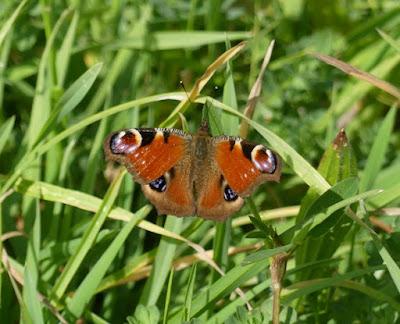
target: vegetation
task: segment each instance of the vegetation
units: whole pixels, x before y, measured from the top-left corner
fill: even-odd
[[[400,92],[397,88],[400,58],[400,8],[396,0],[372,1],[227,1],[97,1],[9,1],[0,2],[0,229],[1,233],[0,322],[49,323],[83,320],[95,323],[263,323],[274,322],[295,323],[400,323],[399,221],[400,177],[398,106]],[[109,132],[128,127],[177,127],[193,132],[199,127],[204,103],[211,108],[208,112],[213,134],[244,135],[255,143],[264,143],[280,154],[285,163],[281,183],[261,185],[238,213],[222,224],[191,217],[158,216],[126,172],[105,163],[101,145]],[[253,112],[244,109],[254,84],[262,88]],[[268,47],[273,52],[264,75],[259,72]]]

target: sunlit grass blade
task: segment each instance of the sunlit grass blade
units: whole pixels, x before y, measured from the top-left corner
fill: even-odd
[[[78,319],[83,313],[83,312],[90,300],[94,295],[98,286],[114,259],[117,255],[122,245],[125,241],[132,230],[140,220],[147,216],[150,210],[150,209],[147,205],[140,210],[136,212],[134,217],[126,224],[124,226],[110,245],[105,252],[104,252],[79,286],[74,295],[67,303],[68,310]]]
[[[394,105],[387,114],[380,127],[378,132],[376,136],[368,157],[367,162],[360,180],[360,191],[362,192],[367,190],[371,188],[384,162],[385,156],[389,146],[389,142],[392,132],[398,107]]]
[[[385,91],[400,100],[400,90],[391,84],[385,81],[379,79],[371,74],[358,69],[351,65],[332,57],[323,54],[317,53],[313,53],[312,55],[324,62],[333,66],[352,76],[365,81]],[[394,61],[397,62],[397,60]]]
[[[87,229],[82,237],[79,247],[76,253],[70,257],[61,275],[56,282],[53,289],[53,293],[56,298],[59,299],[63,296],[68,286],[82,262],[84,258],[90,249],[97,236],[113,205],[119,190],[123,177],[127,172],[121,172],[115,179],[109,188],[98,211],[91,221],[90,225]]]
[[[210,31],[159,31],[152,34],[153,41],[151,45],[151,50],[162,50],[185,49],[194,48],[206,45],[224,42],[228,39],[231,41],[247,39],[251,37],[251,33],[243,31],[228,32]],[[134,49],[142,49],[147,47],[146,40],[141,33],[125,39],[118,40],[106,45],[106,48],[111,49],[129,48]]]

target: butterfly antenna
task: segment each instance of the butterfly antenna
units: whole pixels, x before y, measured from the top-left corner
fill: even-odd
[[[192,103],[192,102],[188,93],[186,89],[182,80],[180,80],[179,83],[181,87],[182,87],[186,94],[187,98],[190,103]]]

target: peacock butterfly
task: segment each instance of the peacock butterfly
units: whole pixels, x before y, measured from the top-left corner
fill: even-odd
[[[203,124],[194,136],[177,129],[161,128],[138,128],[121,130],[110,134],[104,142],[104,151],[108,159],[123,164],[132,175],[134,180],[141,184],[143,193],[156,208],[159,214],[170,214],[178,216],[185,216],[196,215],[206,219],[222,221],[241,208],[244,202],[243,197],[249,196],[256,187],[266,181],[279,181],[281,172],[281,161],[277,154],[262,145],[253,144],[237,137],[223,136],[212,137],[209,133],[207,124]]]

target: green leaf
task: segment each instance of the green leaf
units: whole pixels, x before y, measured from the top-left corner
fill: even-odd
[[[145,306],[141,304],[139,304],[136,308],[135,313],[133,317],[128,317],[127,320],[128,324],[141,324],[158,323],[160,318],[160,313],[158,309],[155,305],[151,306]]]

